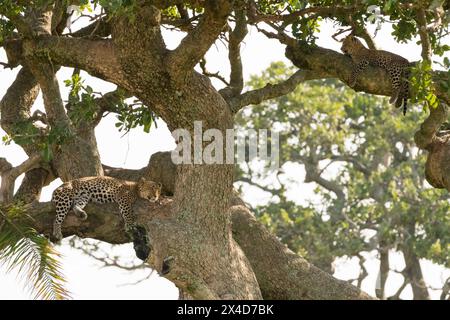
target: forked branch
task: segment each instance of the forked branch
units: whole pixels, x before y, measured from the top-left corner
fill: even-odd
[[[0,174],[1,178],[0,191],[0,203],[4,204],[8,204],[12,201],[14,193],[14,189],[15,181],[20,175],[40,166],[43,157],[39,154],[34,154],[18,166],[14,167],[4,158],[0,158]]]
[[[226,0],[221,0],[217,1],[207,0],[205,4],[205,12],[195,29],[188,33],[177,48],[171,52],[168,58],[168,67],[171,73],[175,75],[182,74],[194,68],[197,63],[201,60],[223,30],[232,7],[230,1]]]

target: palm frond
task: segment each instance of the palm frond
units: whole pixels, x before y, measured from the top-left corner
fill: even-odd
[[[33,296],[34,299],[55,300],[70,299],[70,294],[65,287],[66,281],[61,272],[62,267],[59,261],[61,257],[59,253],[55,251],[50,242],[43,236],[33,229],[14,222],[9,215],[0,209],[0,221],[2,220],[0,232],[0,263],[6,267],[7,272],[17,271],[19,277]]]

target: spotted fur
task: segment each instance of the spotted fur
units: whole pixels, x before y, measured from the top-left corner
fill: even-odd
[[[403,107],[403,114],[406,114],[407,106],[407,100],[409,96],[409,87],[408,83],[409,73],[409,66],[410,64],[408,60],[396,54],[381,50],[368,49],[361,43],[362,42],[351,34],[344,39],[341,49],[345,54],[351,57],[355,65],[352,71],[349,81],[349,85],[354,88],[357,78],[360,72],[370,65],[380,67],[386,70],[390,77],[392,88],[392,95],[389,102],[393,104],[398,108]]]
[[[55,190],[53,194],[52,200],[56,208],[56,216],[53,228],[53,236],[58,240],[62,240],[61,226],[68,212],[71,210],[81,219],[87,219],[87,214],[83,209],[89,202],[102,203],[117,202],[120,212],[125,224],[125,229],[128,233],[135,225],[135,218],[132,212],[132,204],[139,198],[149,199],[152,203],[158,201],[161,193],[161,184],[141,178],[138,182],[134,182],[121,180],[110,177],[98,176],[93,177],[86,177],[70,181],[62,185]]]

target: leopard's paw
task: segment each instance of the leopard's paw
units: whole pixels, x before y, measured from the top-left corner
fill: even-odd
[[[60,244],[63,237],[61,230],[54,230],[51,237],[50,238],[50,239],[53,243]]]

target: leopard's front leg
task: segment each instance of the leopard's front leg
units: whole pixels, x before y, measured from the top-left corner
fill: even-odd
[[[362,61],[355,62],[355,64],[352,70],[348,83],[349,86],[353,88],[356,84],[357,79],[359,75],[362,71],[368,67],[369,63],[367,60],[360,60]]]
[[[54,201],[56,209],[56,215],[53,226],[53,232],[52,234],[56,241],[56,242],[60,242],[61,241],[63,237],[61,229],[62,228],[62,224],[73,203],[72,200],[69,195],[62,195],[58,197],[56,201]]]
[[[125,227],[125,231],[132,240],[136,254],[138,258],[144,261],[148,258],[151,250],[150,240],[147,234],[147,230],[142,226],[137,225],[135,216],[132,211],[132,203],[126,199],[118,199],[119,210],[124,221]]]
[[[127,199],[118,199],[118,203],[121,216],[124,222],[125,228],[125,230],[127,233],[131,231],[136,225],[136,219],[133,213],[132,212],[132,203]]]

